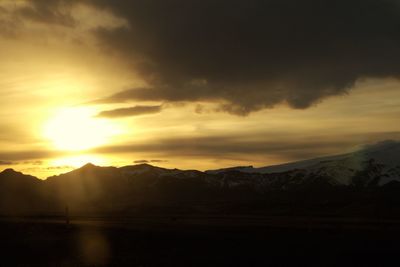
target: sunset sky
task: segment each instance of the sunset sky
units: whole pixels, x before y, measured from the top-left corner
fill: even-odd
[[[145,162],[159,166],[201,170],[241,165],[263,166],[352,151],[367,144],[390,139],[400,139],[400,8],[399,0],[337,0],[333,1],[299,0],[141,0],[64,0],[0,0],[0,169],[11,168],[42,178],[67,171],[86,163],[119,166]]]

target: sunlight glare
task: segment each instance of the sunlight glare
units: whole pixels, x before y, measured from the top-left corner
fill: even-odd
[[[47,123],[44,130],[44,136],[53,143],[54,147],[60,150],[69,151],[82,151],[103,145],[109,142],[110,138],[121,132],[118,126],[113,124],[108,120],[95,117],[96,111],[89,108],[66,108],[68,109],[63,109],[56,113]]]
[[[74,156],[58,158],[53,160],[50,165],[52,166],[59,167],[67,167],[78,168],[88,163],[91,163],[98,166],[107,165],[107,160],[101,157],[96,156],[92,155],[77,155],[79,156]]]

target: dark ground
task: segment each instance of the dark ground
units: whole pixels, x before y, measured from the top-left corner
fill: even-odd
[[[358,219],[345,219],[335,220],[329,219],[277,217],[237,217],[148,217],[110,220],[95,218],[89,219],[73,218],[69,227],[61,219],[27,218],[1,218],[0,223],[0,244],[1,266],[101,266],[105,265],[122,266],[398,266],[400,262],[400,224],[396,221],[369,221]]]

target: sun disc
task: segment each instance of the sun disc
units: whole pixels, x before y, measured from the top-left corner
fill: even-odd
[[[44,132],[45,137],[51,141],[54,147],[60,150],[71,151],[79,151],[86,150],[106,144],[112,135],[116,134],[117,128],[106,120],[104,119],[94,117],[95,114],[93,110],[86,108],[70,108],[68,109],[64,109],[58,112],[50,119],[46,125]]]

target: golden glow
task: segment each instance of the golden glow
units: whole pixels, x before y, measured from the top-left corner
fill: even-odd
[[[69,109],[64,109],[56,113],[46,124],[44,132],[44,136],[52,142],[55,148],[65,151],[82,151],[103,145],[110,141],[110,138],[120,132],[117,126],[112,124],[110,121],[94,117],[96,111],[86,108],[67,108]]]
[[[294,111],[283,104],[270,109],[252,113],[246,117],[233,116],[222,112],[216,112],[218,103],[209,102],[180,105],[165,103],[160,114],[105,119],[95,117],[98,112],[141,105],[155,105],[159,102],[144,102],[110,103],[88,106],[84,104],[132,88],[139,88],[148,86],[140,72],[133,69],[132,58],[122,58],[113,53],[105,53],[96,36],[90,33],[99,28],[107,30],[130,28],[129,22],[111,10],[97,9],[92,5],[77,4],[70,13],[75,25],[66,27],[38,21],[32,17],[21,16],[20,9],[32,8],[32,0],[0,0],[0,20],[2,24],[0,31],[0,126],[1,162],[14,165],[0,165],[0,170],[12,167],[29,174],[38,175],[43,178],[71,170],[63,167],[79,167],[89,162],[98,165],[128,165],[141,160],[167,160],[166,162],[154,164],[169,168],[212,169],[238,165],[253,165],[258,167],[323,155],[340,154],[357,145],[382,140],[400,138],[400,84],[398,80],[362,80],[346,95],[324,99],[320,104],[308,109]],[[202,113],[196,113],[198,104],[205,108]],[[254,147],[256,143],[264,144],[266,149]],[[80,107],[63,108],[72,104],[82,104]],[[310,144],[321,143],[321,147],[315,148]],[[219,139],[223,140],[220,145],[212,146]],[[97,150],[96,156],[86,155]],[[105,148],[90,150],[101,146]]]
[[[55,159],[51,161],[50,166],[59,167],[69,167],[78,168],[88,163],[93,163],[91,164],[102,166],[107,165],[107,160],[101,157],[92,155],[77,155],[79,156],[74,156],[66,157]]]

